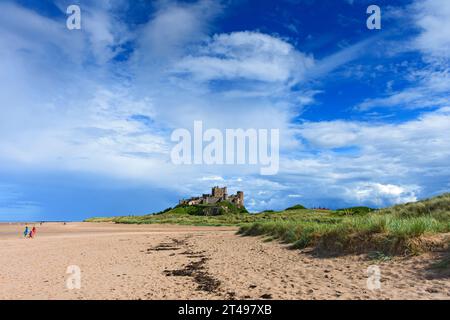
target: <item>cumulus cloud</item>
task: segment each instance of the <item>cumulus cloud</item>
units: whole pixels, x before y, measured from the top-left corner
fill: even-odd
[[[419,190],[418,186],[400,186],[391,184],[369,183],[360,183],[355,186],[346,190],[346,199],[352,199],[357,203],[365,203],[365,204],[377,207],[381,207],[385,205],[391,205],[417,201],[417,197],[416,195]]]
[[[386,148],[385,153],[386,157],[390,153],[394,156],[398,156],[402,154],[406,155],[416,151],[414,156],[426,158],[435,150],[436,157],[440,156],[442,159],[446,159],[450,154],[449,148],[450,144],[448,137],[450,133],[450,110],[447,106],[434,112],[424,113],[419,119],[398,124],[368,123],[345,121],[335,121],[311,123],[307,122],[300,126],[299,131],[302,137],[315,146],[322,148],[337,148],[347,146],[357,146],[366,150],[375,150],[381,152],[383,147]]]
[[[415,40],[416,47],[432,57],[449,59],[450,55],[450,22],[449,18],[450,14],[450,2],[445,0],[426,0],[424,1],[418,1],[414,4],[415,16],[415,24],[419,27],[421,32]]]
[[[203,81],[224,79],[229,80],[243,79],[268,82],[297,82],[301,80],[307,70],[314,65],[314,59],[309,55],[299,52],[290,44],[276,37],[256,32],[235,32],[228,34],[217,34],[204,46],[200,48],[197,55],[191,55],[181,60],[175,67],[174,72],[187,73],[191,75],[196,79]]]
[[[291,191],[299,189],[307,202],[317,198],[317,206],[324,197],[330,199],[338,206],[358,203],[362,205],[382,206],[413,200],[423,193],[433,193],[450,179],[450,108],[442,108],[436,111],[424,113],[417,119],[394,124],[349,121],[305,122],[298,129],[303,141],[304,149],[295,157],[290,156],[282,161],[281,175],[284,183]],[[316,196],[318,190],[320,190],[320,196]]]

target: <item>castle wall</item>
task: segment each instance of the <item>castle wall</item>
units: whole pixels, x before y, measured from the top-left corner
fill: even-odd
[[[228,196],[227,191],[227,187],[220,188],[216,186],[212,188],[212,194],[204,194],[200,197],[193,197],[189,199],[185,200],[180,200],[179,203],[183,205],[187,205],[210,204],[214,204],[221,201],[225,200],[235,204],[239,207],[244,207],[244,195],[242,191],[238,191],[237,194]]]

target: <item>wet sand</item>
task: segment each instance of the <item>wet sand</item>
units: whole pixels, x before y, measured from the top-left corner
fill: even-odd
[[[35,239],[23,239],[22,234],[24,224],[0,224],[0,299],[450,299],[450,278],[430,270],[430,264],[439,253],[426,254],[410,258],[397,258],[384,262],[376,262],[359,255],[354,255],[330,258],[316,257],[307,251],[291,250],[284,245],[276,242],[265,242],[260,237],[243,237],[236,234],[236,227],[204,227],[161,225],[119,225],[107,223],[45,223],[41,226],[37,223],[38,232]],[[369,290],[367,286],[367,268],[375,263],[381,270],[381,289]],[[78,266],[81,271],[81,288],[69,290],[66,286],[66,281],[71,275],[65,272],[70,265]]]

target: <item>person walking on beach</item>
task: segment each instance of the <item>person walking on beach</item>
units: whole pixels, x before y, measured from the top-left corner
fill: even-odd
[[[31,235],[33,235],[30,237],[34,237],[36,234],[36,228],[34,225],[31,231]]]
[[[29,233],[29,229],[27,225],[26,226],[23,234],[25,238],[26,237],[27,237]]]

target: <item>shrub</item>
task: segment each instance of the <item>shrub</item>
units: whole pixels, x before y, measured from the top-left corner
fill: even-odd
[[[302,210],[307,208],[303,206],[304,205],[298,204],[296,205],[295,205],[285,209],[285,211],[294,210]]]

